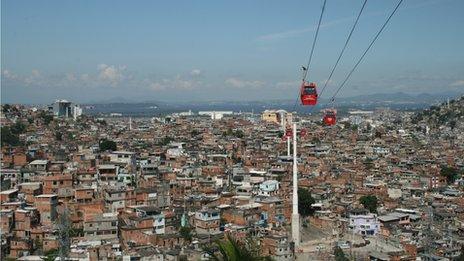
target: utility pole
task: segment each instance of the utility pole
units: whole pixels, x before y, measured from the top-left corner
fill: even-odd
[[[291,137],[287,136],[287,157],[290,157],[291,153],[290,149],[291,150],[290,138]]]
[[[296,250],[300,244],[300,229],[298,207],[298,184],[297,171],[298,173],[297,164],[297,131],[296,123],[293,124],[293,190],[292,213],[292,238]]]

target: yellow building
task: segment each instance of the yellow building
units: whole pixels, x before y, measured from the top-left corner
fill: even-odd
[[[278,112],[274,110],[266,110],[262,113],[261,120],[267,122],[272,122],[278,124],[280,123],[280,118]]]
[[[283,110],[266,110],[262,113],[261,117],[262,121],[275,123],[281,125],[281,127],[285,129],[286,126],[292,124],[292,113],[288,113],[287,111]]]

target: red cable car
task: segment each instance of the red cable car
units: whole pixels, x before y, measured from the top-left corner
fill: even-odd
[[[300,95],[301,103],[306,106],[313,106],[317,104],[317,100],[318,96],[317,92],[316,85],[315,83],[311,83],[304,81],[303,82],[301,86]]]
[[[289,137],[292,138],[293,136],[293,132],[291,128],[288,128],[286,129],[285,138]]]
[[[334,109],[328,109],[327,111],[326,109],[323,119],[323,121],[326,126],[330,126],[335,125],[336,121],[336,110]]]
[[[292,139],[293,135],[292,129],[291,128],[287,128],[285,131],[284,135],[282,136],[282,140],[285,141],[289,138]]]

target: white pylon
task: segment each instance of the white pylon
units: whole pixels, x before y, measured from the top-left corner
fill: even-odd
[[[297,171],[298,173],[297,164],[297,133],[296,122],[293,125],[293,186],[292,217],[292,239],[294,243],[295,248],[299,247],[300,243],[300,231],[298,207],[298,182]]]
[[[291,143],[290,138],[291,137],[287,136],[287,156],[290,157],[291,155]]]

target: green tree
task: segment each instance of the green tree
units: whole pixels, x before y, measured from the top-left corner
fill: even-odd
[[[53,121],[53,116],[44,111],[42,111],[40,115],[40,119],[41,117],[45,125],[49,125],[50,122]]]
[[[169,144],[173,139],[170,137],[166,136],[156,145],[161,146],[165,146]]]
[[[45,253],[45,257],[42,258],[42,260],[47,261],[54,261],[58,255],[58,249],[53,249]]]
[[[224,240],[215,242],[214,248],[204,249],[210,256],[210,260],[225,261],[256,261],[273,260],[269,256],[265,257],[260,254],[260,249],[256,243],[256,241],[249,238],[242,242],[239,241],[232,237],[228,235]]]
[[[234,136],[238,138],[243,138],[244,136],[244,132],[240,130],[238,130],[234,132]]]
[[[192,240],[192,230],[191,228],[186,226],[187,227],[181,227],[179,232],[181,236],[185,240],[189,242]]]
[[[55,139],[58,141],[62,141],[62,136],[64,135],[60,132],[58,130],[55,134]]]
[[[367,209],[372,213],[376,213],[377,211],[378,204],[378,200],[376,196],[372,195],[365,195],[367,196],[362,196],[360,199],[360,203]]]
[[[10,111],[11,107],[12,106],[8,104],[4,104],[3,107],[3,113],[6,113]]]
[[[104,139],[100,141],[99,146],[100,151],[105,151],[109,150],[111,151],[115,151],[117,150],[117,146],[116,142],[106,139]]]
[[[13,125],[11,127],[11,132],[15,134],[20,134],[24,133],[26,129],[26,125],[21,122],[17,121],[19,122],[17,122]]]
[[[448,183],[450,184],[454,183],[454,182],[458,177],[458,170],[455,168],[446,166],[442,166],[440,172],[441,175],[445,177],[446,177]]]
[[[194,129],[190,132],[190,134],[193,138],[194,137],[200,134],[200,132],[198,130]]]
[[[72,230],[71,223],[70,215],[68,210],[66,207],[61,214],[58,217],[55,224],[57,230],[59,246],[58,253],[60,260],[65,260],[69,255],[71,243],[71,239],[70,235]]]
[[[334,253],[335,259],[337,261],[349,261],[349,260],[345,255],[343,251],[340,247],[336,246],[334,249]]]
[[[462,245],[460,250],[460,254],[457,258],[456,260],[459,261],[464,261],[464,245]]]
[[[6,126],[2,127],[1,128],[1,141],[2,145],[5,144],[12,146],[16,146],[20,144],[19,136],[11,131],[10,127]]]
[[[311,194],[307,189],[303,188],[298,188],[298,212],[304,217],[310,216],[314,213],[314,209],[311,205],[315,203],[315,201]]]

